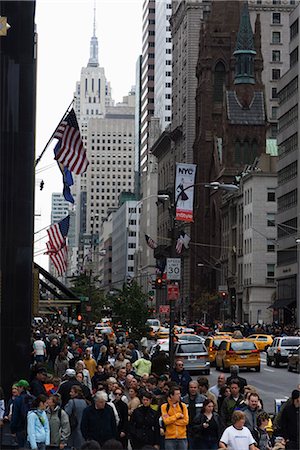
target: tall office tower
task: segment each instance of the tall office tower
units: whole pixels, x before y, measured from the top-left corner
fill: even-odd
[[[173,197],[176,195],[174,191],[175,173],[175,162],[193,163],[193,147],[195,139],[196,119],[196,113],[195,102],[197,85],[196,70],[199,46],[199,34],[202,21],[210,6],[201,0],[172,1],[171,31],[173,48],[172,55],[172,121],[168,136],[161,140],[162,146],[161,150],[157,149],[157,153],[159,161],[159,189],[168,189]],[[181,255],[182,259],[181,296],[181,310],[188,315],[188,311],[190,300],[190,252]],[[158,239],[162,237],[160,244],[166,244],[166,237],[170,238],[168,231],[173,227],[166,207],[161,204],[159,213],[158,226]],[[185,231],[190,236],[190,226],[182,224]]]
[[[172,45],[170,19],[172,10],[172,0],[156,0],[155,7],[155,67],[154,76],[155,80],[154,87],[154,116],[159,119],[161,131],[164,131],[171,121],[171,109],[172,101],[171,97],[172,91]]]
[[[137,239],[139,227],[140,207],[139,202],[132,200],[124,202],[114,214],[112,221],[112,271],[111,278],[113,287],[116,288],[122,287],[125,280],[134,276],[134,257],[138,244],[138,239]],[[124,237],[124,230],[126,230],[126,234]]]
[[[142,55],[140,55],[137,60],[136,65],[136,74],[135,78],[136,82],[136,87],[135,91],[136,93],[135,102],[136,100],[135,107],[135,158],[134,162],[135,166],[135,190],[136,198],[140,198],[141,192],[141,179],[140,181],[141,175],[141,79],[142,59]]]
[[[277,253],[277,299],[273,306],[277,321],[287,323],[296,323],[299,318],[300,278],[299,274],[300,268],[299,253],[299,219],[300,215],[299,194],[300,189],[299,182],[300,165],[299,150],[299,93],[298,89],[299,65],[299,5],[290,15],[289,31],[290,35],[289,69],[280,80],[278,85],[279,111],[278,143],[279,147],[278,178],[277,200],[278,204],[277,225],[278,248]]]
[[[147,161],[149,152],[149,145],[148,141],[149,135],[149,125],[151,117],[154,115],[154,91],[155,47],[155,0],[145,0],[143,4],[143,18],[142,57],[141,80],[141,141],[140,156],[141,172],[146,170]]]
[[[278,117],[278,84],[279,80],[289,68],[289,15],[299,1],[295,0],[287,0],[283,1],[275,0],[248,0],[250,18],[253,29],[255,25],[256,17],[259,13],[261,25],[261,49],[263,60],[262,82],[265,86],[265,97],[267,118],[270,125],[266,136],[275,138],[277,135]]]
[[[69,207],[71,204],[65,200],[63,194],[55,192],[53,194],[52,192],[51,209],[51,224],[56,223],[60,221],[69,214]]]

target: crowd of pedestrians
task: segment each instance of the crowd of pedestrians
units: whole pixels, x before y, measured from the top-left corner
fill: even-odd
[[[226,378],[223,372],[219,374],[216,385],[210,387],[208,378],[203,376],[193,379],[184,366],[184,361],[176,360],[174,368],[170,368],[167,355],[158,348],[150,359],[146,345],[143,347],[133,340],[117,344],[109,341],[108,336],[98,336],[93,333],[83,334],[78,330],[66,332],[60,327],[52,329],[46,333],[42,330],[34,330],[32,345],[32,374],[29,380],[17,379],[12,386],[10,398],[2,402],[1,428],[2,445],[9,434],[11,448],[52,449],[94,449],[128,449],[203,450],[227,448],[231,450],[263,450],[280,449],[295,450],[299,448],[299,386],[292,391],[291,396],[274,420],[264,411],[263,400],[255,387],[248,384],[246,379],[240,376],[237,366],[232,366],[230,376]]]

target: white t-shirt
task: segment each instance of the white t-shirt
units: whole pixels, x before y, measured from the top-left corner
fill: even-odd
[[[35,351],[35,355],[38,356],[44,355],[44,350],[46,347],[44,341],[40,340],[37,340],[33,342],[33,347]]]
[[[251,433],[247,427],[244,427],[240,430],[233,426],[229,426],[229,427],[225,429],[221,438],[220,441],[227,445],[228,449],[233,450],[249,450],[249,446],[255,443],[255,442]]]

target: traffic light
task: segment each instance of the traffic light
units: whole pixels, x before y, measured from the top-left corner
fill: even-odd
[[[79,314],[77,316],[77,320],[79,323],[82,319],[82,316],[83,315]]]
[[[40,185],[40,190],[42,191],[44,187],[44,182],[45,181],[41,180]]]
[[[161,276],[157,276],[156,279],[155,285],[156,289],[161,289],[163,284],[163,280]]]

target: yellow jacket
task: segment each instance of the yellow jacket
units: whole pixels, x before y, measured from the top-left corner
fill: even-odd
[[[187,436],[187,426],[189,422],[188,410],[185,403],[181,403],[181,407],[179,403],[173,405],[169,400],[168,403],[164,403],[161,407],[161,413],[164,424],[166,428],[165,433],[165,439],[185,439]],[[182,419],[180,416],[183,414]]]

